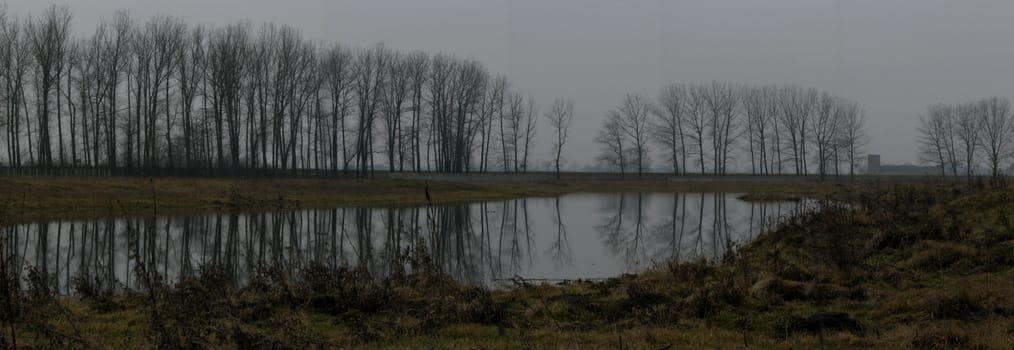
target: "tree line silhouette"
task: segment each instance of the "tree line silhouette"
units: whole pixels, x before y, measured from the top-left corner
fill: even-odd
[[[972,102],[953,105],[947,104],[936,104],[929,107],[926,114],[920,116],[920,140],[921,160],[939,168],[941,176],[946,177],[949,172],[953,177],[959,177],[962,173],[969,178],[975,175],[979,165],[985,164],[991,176],[995,177],[1003,175],[1003,167],[1014,155],[1014,145],[1010,142],[1014,134],[1014,116],[1011,112],[1011,104],[1006,98],[992,97]]]
[[[783,174],[803,175],[814,171],[822,177],[832,173],[854,175],[868,139],[865,129],[865,113],[856,102],[817,89],[794,86],[766,86],[756,87],[733,83],[712,82],[708,83],[673,84],[660,89],[656,101],[638,94],[626,95],[619,107],[608,114],[595,140],[601,147],[600,161],[624,174],[630,169],[640,176],[650,167],[649,148],[654,144],[662,153],[662,158],[671,168],[673,175],[696,171],[702,174],[726,174],[738,155],[749,159],[750,173],[760,175]]]
[[[527,171],[538,117],[535,100],[514,88],[505,76],[489,72],[480,62],[437,53],[397,52],[382,45],[366,48],[313,42],[291,27],[266,24],[255,26],[246,21],[217,28],[188,25],[177,17],[157,16],[140,23],[123,11],[100,23],[92,35],[76,39],[69,33],[72,16],[67,7],[50,6],[37,18],[0,13],[0,94],[5,106],[2,123],[4,144],[3,164],[10,169],[25,169],[44,174],[57,174],[69,168],[100,169],[102,174],[147,175],[151,174],[216,175],[287,174],[308,169],[324,175],[364,176],[379,167],[397,171],[429,171],[450,172],[489,171],[522,172]]]
[[[0,162],[8,173],[126,175],[311,176],[369,176],[374,170],[450,172],[528,172],[539,113],[534,97],[518,91],[505,76],[489,72],[480,62],[439,53],[393,51],[381,44],[368,49],[312,41],[290,26],[241,22],[219,27],[189,26],[179,17],[157,16],[140,23],[123,11],[100,23],[92,35],[78,38],[70,34],[72,15],[67,7],[50,6],[39,16],[20,16],[0,11],[0,95],[5,107],[1,123],[4,150]],[[867,138],[864,128],[865,115],[856,102],[811,88],[744,85],[716,82],[671,85],[661,89],[656,102],[639,95],[627,95],[619,108],[609,113],[596,139],[603,149],[599,160],[610,169],[641,174],[651,169],[650,154],[654,145],[675,174],[692,172],[726,174],[733,162],[749,160],[751,174],[854,173]],[[562,152],[574,114],[572,101],[557,98],[544,116],[554,130],[551,160],[557,173],[561,172]]]

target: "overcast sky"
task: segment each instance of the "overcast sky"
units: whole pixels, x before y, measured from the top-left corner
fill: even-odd
[[[116,10],[126,10],[141,20],[157,13],[184,17],[188,23],[225,24],[243,19],[292,25],[311,38],[362,46],[383,42],[394,49],[438,51],[481,60],[491,71],[505,73],[517,87],[534,95],[545,109],[555,97],[571,98],[576,104],[572,143],[565,148],[565,157],[578,166],[592,163],[598,150],[592,139],[606,112],[617,105],[626,93],[642,93],[654,97],[659,88],[671,82],[730,81],[753,84],[795,84],[820,88],[858,101],[867,111],[871,138],[867,151],[882,154],[884,163],[916,163],[918,117],[929,104],[962,102],[989,96],[1014,96],[1014,1],[944,0],[755,0],[751,1],[681,0],[361,0],[357,1],[313,0],[73,0],[54,3],[71,5],[76,34],[91,34],[100,18],[109,18]],[[7,0],[10,11],[21,14],[36,13],[50,3],[45,0]],[[548,159],[550,135],[543,120],[537,159]]]

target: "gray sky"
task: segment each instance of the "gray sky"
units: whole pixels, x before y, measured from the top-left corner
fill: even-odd
[[[80,0],[59,2],[70,4],[77,34],[90,34],[98,21],[123,8],[141,20],[155,14],[183,16],[188,23],[223,24],[243,19],[293,25],[311,38],[363,46],[381,42],[396,49],[449,53],[482,61],[491,71],[505,73],[516,87],[533,94],[544,109],[557,96],[574,100],[576,118],[564,156],[574,165],[591,164],[599,149],[592,141],[606,112],[617,105],[625,93],[642,93],[654,97],[659,88],[671,82],[732,81],[753,84],[795,84],[816,87],[856,100],[867,110],[871,141],[867,151],[882,154],[885,163],[916,163],[918,116],[929,104],[962,102],[989,96],[1014,96],[1014,1],[950,0],[786,0],[694,1],[546,0],[366,0],[354,1],[300,0]],[[37,13],[49,3],[44,0],[7,0],[12,13]],[[536,158],[548,159],[550,133],[543,119]]]

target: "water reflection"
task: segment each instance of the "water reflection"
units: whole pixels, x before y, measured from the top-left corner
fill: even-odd
[[[88,277],[106,288],[139,287],[133,270],[140,265],[171,280],[195,274],[200,266],[211,263],[223,267],[237,286],[247,283],[259,266],[275,266],[290,277],[298,268],[312,261],[330,266],[359,266],[380,277],[403,268],[405,254],[419,254],[424,250],[440,268],[461,281],[474,284],[486,284],[515,277],[557,279],[609,277],[638,270],[669,259],[719,258],[736,244],[749,241],[784,217],[809,205],[804,202],[744,202],[727,193],[618,193],[614,194],[576,194],[553,198],[538,198],[414,208],[340,208],[181,217],[112,219],[81,222],[41,222],[2,228],[6,256],[13,256],[20,272],[31,266],[56,276],[56,285],[66,294],[74,277]]]

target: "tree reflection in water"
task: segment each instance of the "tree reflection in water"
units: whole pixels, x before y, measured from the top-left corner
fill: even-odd
[[[682,193],[664,194],[618,193],[604,195],[599,210],[601,218],[595,229],[610,252],[624,262],[628,272],[644,269],[646,263],[660,263],[671,259],[686,261],[700,258],[719,259],[738,244],[752,240],[761,232],[780,222],[787,215],[791,215],[815,203],[806,201],[788,202],[745,202],[728,193]],[[650,207],[657,204],[664,207],[660,212],[652,211]],[[648,225],[649,220],[657,223]]]
[[[332,208],[245,214],[227,214],[183,217],[129,218],[71,222],[39,222],[2,228],[5,249],[16,258],[15,268],[24,272],[31,265],[53,276],[53,284],[66,294],[74,277],[94,280],[100,288],[114,289],[139,287],[133,272],[139,264],[171,281],[181,276],[193,276],[201,265],[218,264],[237,287],[247,284],[260,266],[272,266],[291,279],[299,268],[311,262],[332,266],[357,266],[380,278],[404,270],[405,258],[427,252],[435,264],[452,276],[466,283],[485,284],[518,276],[529,278],[597,278],[640,270],[652,263],[673,259],[719,258],[737,242],[749,241],[778,221],[777,217],[799,211],[807,202],[742,202],[733,194],[711,193],[618,193],[614,194],[589,194],[413,208]]]

